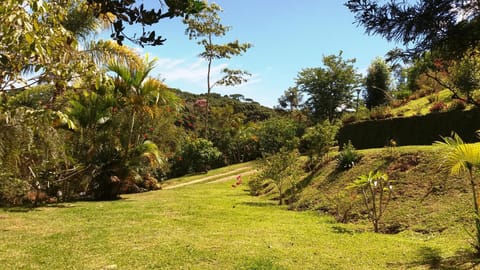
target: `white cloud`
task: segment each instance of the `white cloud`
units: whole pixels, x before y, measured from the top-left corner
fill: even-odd
[[[207,73],[207,64],[204,60],[198,59],[193,62],[188,62],[183,59],[173,59],[166,58],[157,60],[157,66],[154,72],[158,72],[162,78],[164,78],[167,84],[176,85],[180,83],[183,85],[192,85],[198,87],[203,87],[205,84]],[[220,77],[221,71],[229,65],[226,64],[221,64],[217,65],[213,65],[211,69],[211,75],[212,81],[218,80]]]
[[[184,59],[160,58],[157,62],[157,66],[153,72],[159,74],[160,78],[164,79],[167,85],[187,91],[201,92],[205,92],[207,71],[208,67],[206,62],[201,59],[195,59],[190,62]],[[253,74],[245,84],[233,87],[217,86],[211,91],[222,94],[243,93],[247,94],[252,92],[252,86],[261,82],[260,78],[257,74]],[[220,79],[222,75],[222,70],[228,67],[227,63],[214,64],[213,63],[211,70],[211,79],[212,83]]]

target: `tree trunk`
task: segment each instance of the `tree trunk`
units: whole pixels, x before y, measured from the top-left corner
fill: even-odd
[[[480,255],[480,223],[479,208],[478,204],[476,191],[476,187],[473,176],[473,168],[469,168],[470,184],[471,185],[473,201],[474,205],[475,217],[476,237],[476,241],[475,246],[476,250]]]
[[[211,89],[212,88],[210,80],[211,73],[211,69],[212,61],[213,61],[212,57],[209,57],[208,61],[207,76],[207,93],[205,111],[205,132],[204,136],[208,141],[208,129],[209,111],[209,104]],[[209,36],[209,45],[212,45],[212,41],[211,34]]]

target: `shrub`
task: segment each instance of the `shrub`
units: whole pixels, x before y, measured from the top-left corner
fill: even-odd
[[[216,168],[222,165],[222,153],[215,147],[211,141],[204,139],[201,138],[197,139],[187,139],[184,143],[182,149],[178,152],[174,158],[173,163],[172,173],[176,176],[187,174],[187,173],[204,172],[208,171],[209,169]]]
[[[360,190],[363,197],[363,201],[367,211],[369,220],[371,221],[375,232],[379,232],[379,223],[386,209],[391,197],[393,191],[392,184],[392,180],[390,180],[387,174],[379,172],[370,171],[368,175],[362,175],[357,178],[348,188]]]
[[[329,120],[325,120],[325,121],[307,129],[301,140],[301,147],[304,152],[307,153],[311,161],[315,158],[320,158],[326,154],[329,150],[336,142],[335,138],[337,133],[339,129],[339,126],[335,124],[331,124]]]
[[[342,115],[341,120],[343,124],[346,124],[356,122],[357,120],[356,114],[353,112],[351,113],[346,113]]]
[[[347,170],[353,167],[356,163],[360,161],[361,157],[361,155],[356,151],[354,147],[350,141],[348,141],[348,143],[343,146],[342,150],[337,157],[337,168],[340,170]]]
[[[409,90],[405,90],[407,89],[403,90],[400,90],[393,93],[394,97],[398,100],[405,100],[409,98],[409,96],[413,93]]]
[[[395,100],[394,100],[390,103],[393,108],[397,108],[405,104],[406,102],[405,100],[401,99],[397,99]]]
[[[376,119],[376,120],[388,118],[392,117],[391,108],[388,106],[378,106],[371,109],[370,116],[372,119]]]
[[[274,154],[279,152],[282,147],[285,147],[291,150],[295,149],[298,145],[299,140],[297,136],[298,136],[299,123],[298,123],[291,119],[283,118],[272,118],[261,123],[260,127],[257,131],[258,142],[260,150],[263,154]]]
[[[446,104],[444,102],[440,101],[435,103],[430,107],[429,111],[433,113],[434,112],[440,112],[446,109]]]

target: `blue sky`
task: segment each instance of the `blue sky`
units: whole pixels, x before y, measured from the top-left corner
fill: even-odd
[[[225,10],[220,14],[223,24],[232,27],[223,42],[233,40],[252,43],[253,47],[242,56],[235,57],[226,62],[218,61],[213,64],[214,78],[218,78],[219,71],[224,67],[247,70],[253,75],[248,83],[234,87],[216,87],[212,91],[223,95],[234,94],[241,94],[271,108],[278,104],[277,100],[287,88],[295,85],[295,78],[301,69],[321,66],[323,55],[337,54],[342,49],[344,59],[357,58],[355,66],[363,74],[374,58],[378,56],[382,57],[395,46],[381,38],[364,34],[364,29],[354,23],[354,15],[343,5],[343,1],[333,0],[218,0],[214,1]],[[161,21],[153,30],[163,35],[167,40],[164,46],[137,48],[142,52],[158,58],[158,64],[152,75],[160,77],[171,87],[194,93],[206,93],[206,62],[198,57],[202,48],[184,34],[185,26],[180,19],[176,19]]]

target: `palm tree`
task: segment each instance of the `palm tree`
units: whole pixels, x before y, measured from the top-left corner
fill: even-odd
[[[149,62],[147,58],[143,65],[136,68],[133,68],[115,61],[113,61],[107,65],[107,69],[115,73],[117,77],[115,79],[115,90],[120,98],[122,105],[129,108],[131,112],[129,132],[126,150],[127,156],[132,143],[135,124],[137,114],[142,113],[152,116],[152,110],[151,103],[152,99],[159,95],[159,85],[157,85],[151,80],[146,79],[155,66],[155,60]]]
[[[450,168],[450,173],[453,175],[458,175],[463,173],[467,173],[472,194],[475,218],[476,236],[474,246],[478,254],[480,254],[480,217],[479,206],[477,198],[478,197],[477,190],[477,184],[474,175],[474,170],[480,166],[480,144],[466,144],[457,133],[452,133],[452,137],[442,137],[443,141],[439,141],[434,144],[444,150],[442,161],[443,166]]]

